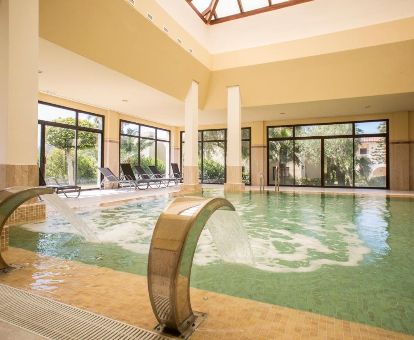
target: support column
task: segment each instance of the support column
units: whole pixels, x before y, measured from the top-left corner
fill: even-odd
[[[193,81],[185,99],[185,132],[184,155],[183,173],[184,177],[184,183],[181,188],[181,192],[201,192],[201,185],[199,184],[198,173],[198,82]]]
[[[119,113],[108,111],[107,112],[105,124],[104,153],[104,163],[105,167],[109,167],[115,175],[119,175],[119,147],[120,143],[119,138],[119,126],[120,122]]]
[[[227,87],[227,143],[226,176],[226,182],[224,186],[225,191],[230,192],[237,192],[244,191],[245,187],[244,183],[242,181],[242,165],[241,142],[241,109],[240,90],[239,86]]]
[[[0,5],[0,189],[13,186],[38,186],[37,149],[37,135],[38,131],[37,120],[38,81],[39,9],[38,0],[1,0]]]

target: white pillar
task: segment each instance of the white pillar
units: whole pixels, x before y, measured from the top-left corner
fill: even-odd
[[[241,146],[242,148],[241,139],[241,107],[240,90],[239,86],[232,86],[227,88],[227,143],[226,176],[225,191],[244,191],[244,183],[242,183],[242,159]]]
[[[201,185],[199,184],[198,173],[198,99],[198,82],[192,81],[190,88],[185,99],[185,132],[184,155],[183,173],[184,177],[184,183],[182,186],[182,191],[189,192],[189,191],[194,192],[201,191]]]
[[[38,88],[39,4],[38,0],[0,0],[0,7],[0,188],[19,185],[38,185],[37,157],[37,110]]]

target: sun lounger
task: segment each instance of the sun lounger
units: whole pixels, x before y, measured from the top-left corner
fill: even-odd
[[[178,184],[178,180],[174,177],[166,177],[161,174],[156,166],[148,166],[148,167],[151,172],[153,176],[153,177],[163,179],[166,181],[167,185],[167,187],[170,183],[171,182],[175,182],[173,183]]]
[[[49,187],[54,188],[56,189],[56,193],[59,194],[61,193],[65,195],[65,197],[70,198],[70,197],[74,198],[78,198],[80,196],[81,188],[80,186],[74,185],[70,185],[60,184],[57,180],[56,178],[52,178],[55,182],[55,184],[47,184],[42,173],[40,169],[39,170],[39,185],[41,186],[45,186]],[[68,197],[68,194],[75,194],[73,195],[69,195]]]
[[[165,183],[165,180],[158,178],[156,178],[148,174],[141,166],[137,165],[135,168],[137,172],[141,179],[148,180],[150,188],[158,188],[163,184]]]
[[[171,163],[171,165],[173,172],[174,177],[181,182],[183,178],[178,165],[177,163]]]
[[[113,183],[118,185],[121,187],[127,186],[128,187],[136,189],[137,187],[136,183],[134,181],[126,179],[123,179],[116,177],[110,169],[106,167],[102,167],[104,168],[98,168],[101,173],[104,177],[104,178],[100,184],[101,189],[104,182],[106,182]]]
[[[138,189],[143,190],[147,189],[149,187],[150,181],[145,179],[137,179],[130,164],[128,163],[122,163],[120,165],[124,178],[135,182]]]

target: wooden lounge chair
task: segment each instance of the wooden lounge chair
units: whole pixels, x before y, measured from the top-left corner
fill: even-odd
[[[128,163],[121,163],[120,165],[124,178],[128,180],[134,181],[138,189],[143,190],[147,189],[149,187],[150,181],[145,179],[137,179],[130,164]]]
[[[151,172],[153,176],[153,177],[163,179],[166,181],[167,185],[167,187],[170,183],[171,182],[175,182],[173,183],[178,184],[178,180],[174,177],[168,177],[164,176],[161,174],[156,166],[148,166],[148,167]]]
[[[39,167],[39,184],[40,186],[44,186],[54,188],[56,189],[56,193],[59,194],[61,193],[65,195],[65,197],[70,198],[77,198],[80,196],[81,188],[80,186],[74,185],[70,185],[60,184],[57,180],[56,178],[52,178],[55,182],[55,184],[47,184],[41,171]],[[68,194],[75,194],[73,195],[69,195],[68,197]]]
[[[120,186],[121,187],[128,187],[136,189],[137,187],[136,183],[135,182],[131,180],[118,178],[109,168],[105,167],[101,168],[98,168],[101,173],[104,177],[100,184],[100,188],[102,188],[103,183],[106,182],[114,183]]]
[[[174,177],[179,181],[182,182],[183,178],[178,165],[177,163],[171,163],[171,169],[172,167]]]
[[[141,179],[148,180],[150,188],[160,188],[161,184],[165,184],[164,183],[165,180],[158,178],[156,178],[150,175],[139,165],[138,164],[135,168]]]

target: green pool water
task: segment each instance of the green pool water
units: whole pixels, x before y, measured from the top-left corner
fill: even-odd
[[[358,322],[405,333],[414,334],[414,200],[410,199],[347,195],[272,193],[248,193],[227,196],[239,212],[243,225],[249,236],[256,263],[256,267],[227,263],[221,260],[207,231],[203,231],[196,253],[192,272],[191,285],[198,288],[235,296],[313,312],[337,318]],[[89,223],[95,226],[103,243],[95,244],[86,242],[63,220],[55,213],[49,214],[47,222],[20,226],[11,228],[11,245],[41,253],[141,275],[146,275],[147,255],[153,228],[157,218],[169,201],[168,197],[158,197],[115,207],[82,212],[81,216]],[[205,191],[204,196],[224,196],[221,191]]]

